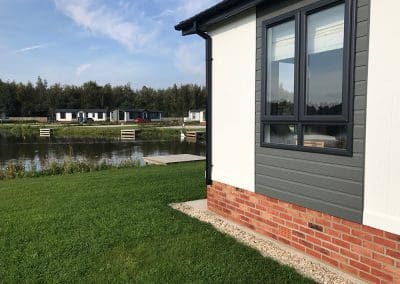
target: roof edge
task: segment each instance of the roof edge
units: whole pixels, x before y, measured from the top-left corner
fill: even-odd
[[[215,24],[232,17],[240,13],[252,8],[265,1],[265,0],[225,0],[181,22],[175,26],[175,30],[182,31],[182,35],[187,35],[195,33],[194,28],[200,27],[203,32],[210,24]]]

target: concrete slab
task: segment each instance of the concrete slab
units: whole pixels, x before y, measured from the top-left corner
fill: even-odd
[[[191,162],[200,161],[204,161],[206,158],[202,156],[193,155],[189,154],[181,154],[179,155],[171,155],[153,156],[145,157],[143,158],[145,163],[148,164],[166,165],[171,164],[178,163]]]
[[[207,199],[200,199],[202,200],[197,200],[185,202],[184,204],[198,210],[202,212],[206,212],[207,210]]]

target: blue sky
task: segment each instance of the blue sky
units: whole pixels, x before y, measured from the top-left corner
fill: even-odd
[[[158,88],[180,83],[204,83],[204,41],[196,36],[183,37],[172,28],[176,23],[220,1],[218,0],[0,0],[0,78],[5,81],[35,82],[39,75],[50,83],[79,84],[92,79],[100,84],[110,83],[116,85],[130,83],[132,87],[139,88],[144,85]]]

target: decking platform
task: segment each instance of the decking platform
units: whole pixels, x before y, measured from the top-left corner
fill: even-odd
[[[186,140],[189,142],[196,143],[201,140],[200,139],[204,138],[205,134],[206,134],[205,131],[187,131],[186,134]]]
[[[51,137],[53,136],[53,132],[54,132],[52,128],[41,128],[39,131],[40,138],[41,137]]]
[[[145,163],[148,164],[165,165],[179,163],[189,162],[204,161],[206,158],[202,156],[193,155],[189,154],[180,154],[178,155],[171,155],[153,156],[145,157],[143,158]]]

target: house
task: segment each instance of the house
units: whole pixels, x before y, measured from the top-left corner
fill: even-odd
[[[191,109],[193,110],[189,110],[188,115],[189,116],[184,118],[184,122],[196,122],[205,123],[206,121],[206,110],[204,109]]]
[[[61,122],[77,122],[77,121],[81,122],[91,120],[95,122],[98,122],[107,121],[108,119],[107,111],[104,109],[58,109],[55,111],[56,115],[56,121]]]
[[[175,28],[185,35],[198,35],[206,41],[207,136],[207,159],[208,209],[229,219],[366,280],[379,283],[400,283],[400,162],[400,95],[399,91],[400,37],[394,36],[399,30],[398,14],[400,2],[396,0],[226,0],[178,24]]]
[[[153,110],[139,109],[123,108],[119,108],[110,112],[110,121],[113,122],[133,122],[135,119],[139,118],[144,120],[157,121],[161,120],[162,116],[162,112],[161,111]]]

